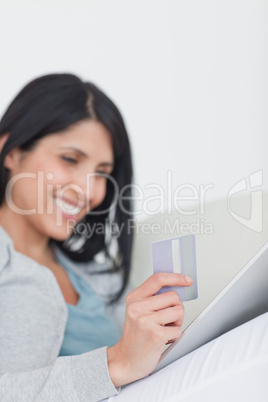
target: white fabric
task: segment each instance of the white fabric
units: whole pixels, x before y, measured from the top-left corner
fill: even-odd
[[[227,333],[203,346],[156,373],[137,382],[130,384],[122,389],[120,394],[106,399],[107,402],[181,402],[187,402],[204,401],[208,402],[235,401],[251,402],[255,401],[262,402],[268,402],[268,312]]]

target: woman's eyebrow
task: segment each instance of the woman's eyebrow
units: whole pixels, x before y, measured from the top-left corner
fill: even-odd
[[[110,167],[114,167],[114,163],[110,162],[102,162],[98,165],[100,166],[104,166],[103,167],[107,166]]]
[[[89,158],[89,155],[88,155],[81,150],[75,147],[71,146],[63,146],[65,147],[60,147],[60,149],[67,149],[72,150],[76,152],[82,156],[88,158]],[[112,162],[102,162],[98,165],[101,166],[105,166],[114,167],[114,163]]]
[[[65,147],[60,147],[60,149],[67,149],[72,150],[78,153],[82,156],[84,157],[88,157],[88,155],[79,149],[75,147],[71,146],[63,146]]]

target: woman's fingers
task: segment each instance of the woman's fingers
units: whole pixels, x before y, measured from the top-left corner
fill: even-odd
[[[152,324],[153,323],[160,325],[165,325],[169,323],[173,323],[180,327],[183,323],[184,307],[176,291],[169,291],[162,294],[145,297],[137,297],[136,289],[130,293],[127,298],[127,316],[134,322],[140,318],[145,322]],[[144,285],[149,286],[154,286],[156,281],[159,285],[159,281],[164,284],[173,282],[182,284],[185,279],[184,275],[176,274],[163,274],[164,280],[162,279],[162,275],[155,275],[147,280],[140,288]],[[139,289],[139,293],[141,293],[141,289]],[[177,307],[173,309],[172,307]]]
[[[176,324],[181,323],[182,326],[183,314],[184,316],[184,310],[183,306],[179,305],[160,310],[147,315],[142,316],[144,321],[146,325],[157,324],[163,326],[176,322]]]
[[[173,342],[181,336],[182,332],[181,328],[177,326],[166,326],[168,327],[164,327],[164,335],[165,339],[164,344],[168,344]]]
[[[134,302],[132,302],[137,304],[137,308],[140,308],[144,313],[152,311],[156,311],[170,307],[174,306],[179,305],[183,306],[182,302],[177,292],[173,291],[169,291],[162,294],[157,295],[142,299],[139,299]]]
[[[184,275],[172,273],[160,273],[151,276],[142,285],[131,292],[127,295],[126,316],[124,330],[122,337],[114,347],[108,349],[108,356],[109,370],[114,383],[118,386],[134,381],[149,374],[156,365],[164,348],[165,344],[173,341],[181,336],[181,331],[180,326],[182,325],[184,313],[184,307],[178,295],[175,291],[169,291],[158,295],[154,295],[164,286],[189,286],[193,283],[191,279],[187,279]]]
[[[127,297],[131,299],[142,298],[146,298],[154,295],[164,286],[191,286],[193,282],[192,279],[182,274],[172,273],[158,273],[151,276],[141,285],[132,291]]]

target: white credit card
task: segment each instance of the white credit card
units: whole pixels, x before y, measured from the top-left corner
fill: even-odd
[[[192,277],[193,283],[190,287],[178,286],[162,287],[157,294],[163,293],[173,289],[179,294],[181,301],[186,301],[198,298],[196,263],[196,253],[195,236],[193,235],[184,236],[160,241],[152,243],[153,271],[155,273],[163,272],[172,273],[179,273]]]

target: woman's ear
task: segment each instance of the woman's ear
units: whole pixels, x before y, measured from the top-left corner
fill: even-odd
[[[6,133],[0,136],[0,154],[2,150],[6,141],[7,141],[9,134],[10,133]]]
[[[10,150],[4,159],[4,167],[8,169],[12,169],[14,166],[14,157],[17,153],[17,148],[13,148],[15,149]],[[0,136],[0,154],[2,150],[6,141],[7,141],[9,134],[10,133],[7,133]]]

